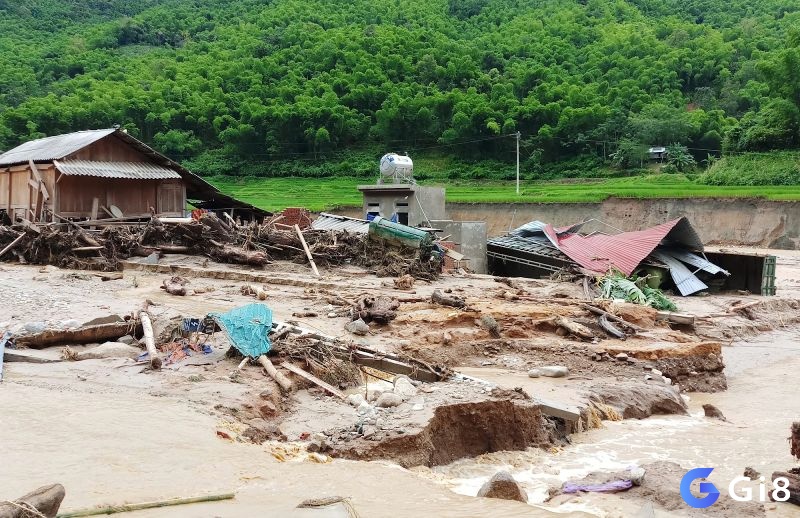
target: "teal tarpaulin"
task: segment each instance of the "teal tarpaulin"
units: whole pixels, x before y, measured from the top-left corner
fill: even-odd
[[[214,313],[210,314],[227,335],[232,345],[244,355],[255,358],[270,351],[271,345],[268,336],[272,326],[272,311],[267,305],[255,303],[236,308],[226,313]]]

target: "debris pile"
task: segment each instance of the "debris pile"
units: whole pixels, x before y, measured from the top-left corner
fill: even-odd
[[[225,222],[211,213],[194,211],[192,218],[152,218],[148,221],[110,222],[104,226],[95,220],[90,227],[84,222],[63,221],[46,224],[35,224],[25,221],[13,226],[0,226],[0,260],[17,260],[23,263],[50,264],[65,268],[113,271],[121,269],[121,262],[133,256],[152,257],[153,261],[166,254],[185,254],[204,255],[218,262],[262,266],[276,259],[310,263],[315,270],[317,264],[324,266],[354,265],[363,267],[380,276],[398,277],[408,275],[414,278],[429,280],[437,278],[441,271],[441,256],[429,248],[398,246],[396,242],[378,236],[308,228],[302,231],[298,225],[288,226],[280,223],[281,217],[274,217],[262,223],[240,224],[231,219]],[[169,293],[180,294],[180,287],[171,282],[164,287]]]
[[[671,309],[671,303],[656,290],[663,288],[673,289],[683,297],[706,289],[722,276],[728,276],[729,272],[714,264],[705,257],[700,237],[686,218],[682,217],[651,228],[630,232],[622,232],[599,221],[591,220],[560,228],[538,221],[528,223],[501,237],[490,239],[487,244],[487,252],[494,274],[509,272],[516,275],[535,276],[552,275],[567,271],[594,277],[609,276],[600,285],[607,295],[614,297],[621,287],[630,294],[634,289],[640,293],[632,295],[637,303],[651,305],[659,309]],[[614,229],[612,233],[589,229],[591,223],[598,223]],[[644,279],[634,287],[617,281]]]

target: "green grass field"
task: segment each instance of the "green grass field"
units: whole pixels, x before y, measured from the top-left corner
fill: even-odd
[[[763,198],[773,200],[800,200],[800,186],[716,186],[699,184],[681,175],[660,174],[652,176],[566,182],[546,182],[538,183],[527,181],[521,184],[521,195],[516,195],[514,182],[464,181],[451,182],[443,181],[424,182],[428,185],[439,185],[447,188],[447,202],[492,203],[530,203],[535,202],[558,203],[599,202],[610,197],[643,198],[737,197],[742,198]],[[375,180],[352,178],[243,178],[213,177],[208,180],[222,191],[259,207],[274,211],[289,207],[305,207],[313,211],[328,210],[338,206],[361,206],[361,194],[355,187],[360,184],[371,183]]]

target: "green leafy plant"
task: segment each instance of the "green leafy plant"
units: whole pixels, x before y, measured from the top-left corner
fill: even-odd
[[[602,298],[609,299],[621,299],[631,303],[649,306],[659,310],[664,310],[673,311],[677,310],[677,306],[666,297],[660,289],[648,287],[646,283],[648,276],[641,277],[633,276],[629,278],[620,272],[613,271],[600,278],[599,283]]]

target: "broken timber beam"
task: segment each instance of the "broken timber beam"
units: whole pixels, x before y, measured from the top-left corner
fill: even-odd
[[[320,277],[320,275],[311,253],[309,248],[298,225],[295,223],[294,228],[297,234],[302,245],[306,255],[309,261],[315,276]]]
[[[343,400],[347,397],[343,392],[308,372],[289,362],[283,362],[280,366],[293,373],[298,375],[320,387],[332,394]]]

